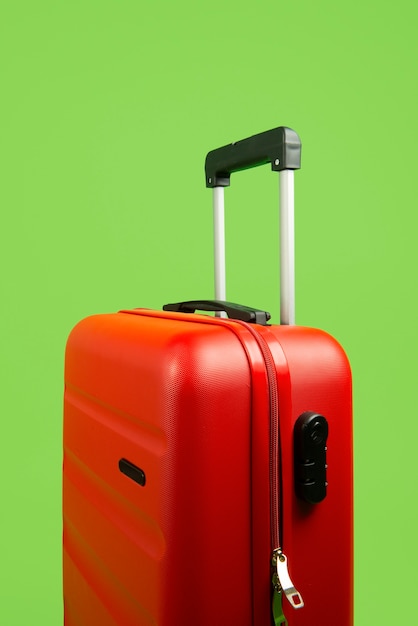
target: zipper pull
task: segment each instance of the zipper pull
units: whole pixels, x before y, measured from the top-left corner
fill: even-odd
[[[299,609],[303,607],[304,603],[301,594],[297,591],[290,578],[287,565],[287,558],[282,552],[281,548],[278,548],[273,551],[273,565],[276,569],[277,577],[277,583],[294,609]]]
[[[272,580],[274,589],[273,594],[272,605],[272,609],[274,624],[276,626],[284,625],[282,626],[288,626],[288,623],[284,615],[282,605],[282,597],[283,593],[280,585],[278,581],[277,573],[274,571]]]

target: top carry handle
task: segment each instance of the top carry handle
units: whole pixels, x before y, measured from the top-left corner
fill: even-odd
[[[301,141],[296,132],[286,127],[279,127],[211,151],[207,154],[205,164],[206,186],[213,189],[214,230],[215,284],[215,299],[226,300],[224,188],[230,185],[230,177],[232,173],[269,163],[273,171],[279,171],[280,251],[280,324],[291,325],[295,323],[294,215],[294,169],[300,169]]]

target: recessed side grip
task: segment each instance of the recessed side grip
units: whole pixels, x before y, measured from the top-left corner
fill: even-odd
[[[325,417],[315,412],[308,411],[299,416],[294,428],[294,453],[295,487],[298,497],[312,504],[320,503],[326,496],[327,484],[326,470],[327,470],[326,458],[328,430],[328,424]]]
[[[119,470],[128,477],[137,483],[141,486],[145,486],[146,480],[145,472],[140,468],[136,466],[126,459],[123,458],[119,460]]]

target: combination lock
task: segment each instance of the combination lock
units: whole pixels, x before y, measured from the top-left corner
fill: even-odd
[[[298,497],[312,504],[320,503],[326,496],[327,485],[326,472],[327,468],[326,459],[328,428],[328,424],[325,417],[315,412],[308,411],[300,415],[295,424],[294,431],[294,443],[295,487]]]

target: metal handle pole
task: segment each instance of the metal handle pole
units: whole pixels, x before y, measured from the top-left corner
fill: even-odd
[[[225,230],[224,191],[224,187],[213,187],[213,210],[214,232],[214,262],[215,284],[215,300],[226,301],[226,273],[225,250]],[[215,314],[220,317],[227,317],[222,311]]]
[[[279,200],[280,222],[280,320],[282,325],[295,325],[295,260],[294,215],[294,170],[284,170],[279,172]]]
[[[284,170],[279,173],[279,202],[280,224],[280,324],[285,325],[295,325],[295,252],[294,219],[294,170]],[[213,187],[214,236],[215,293],[215,300],[226,300],[226,273],[225,250],[225,226],[224,187]],[[220,316],[226,316],[221,312]]]

